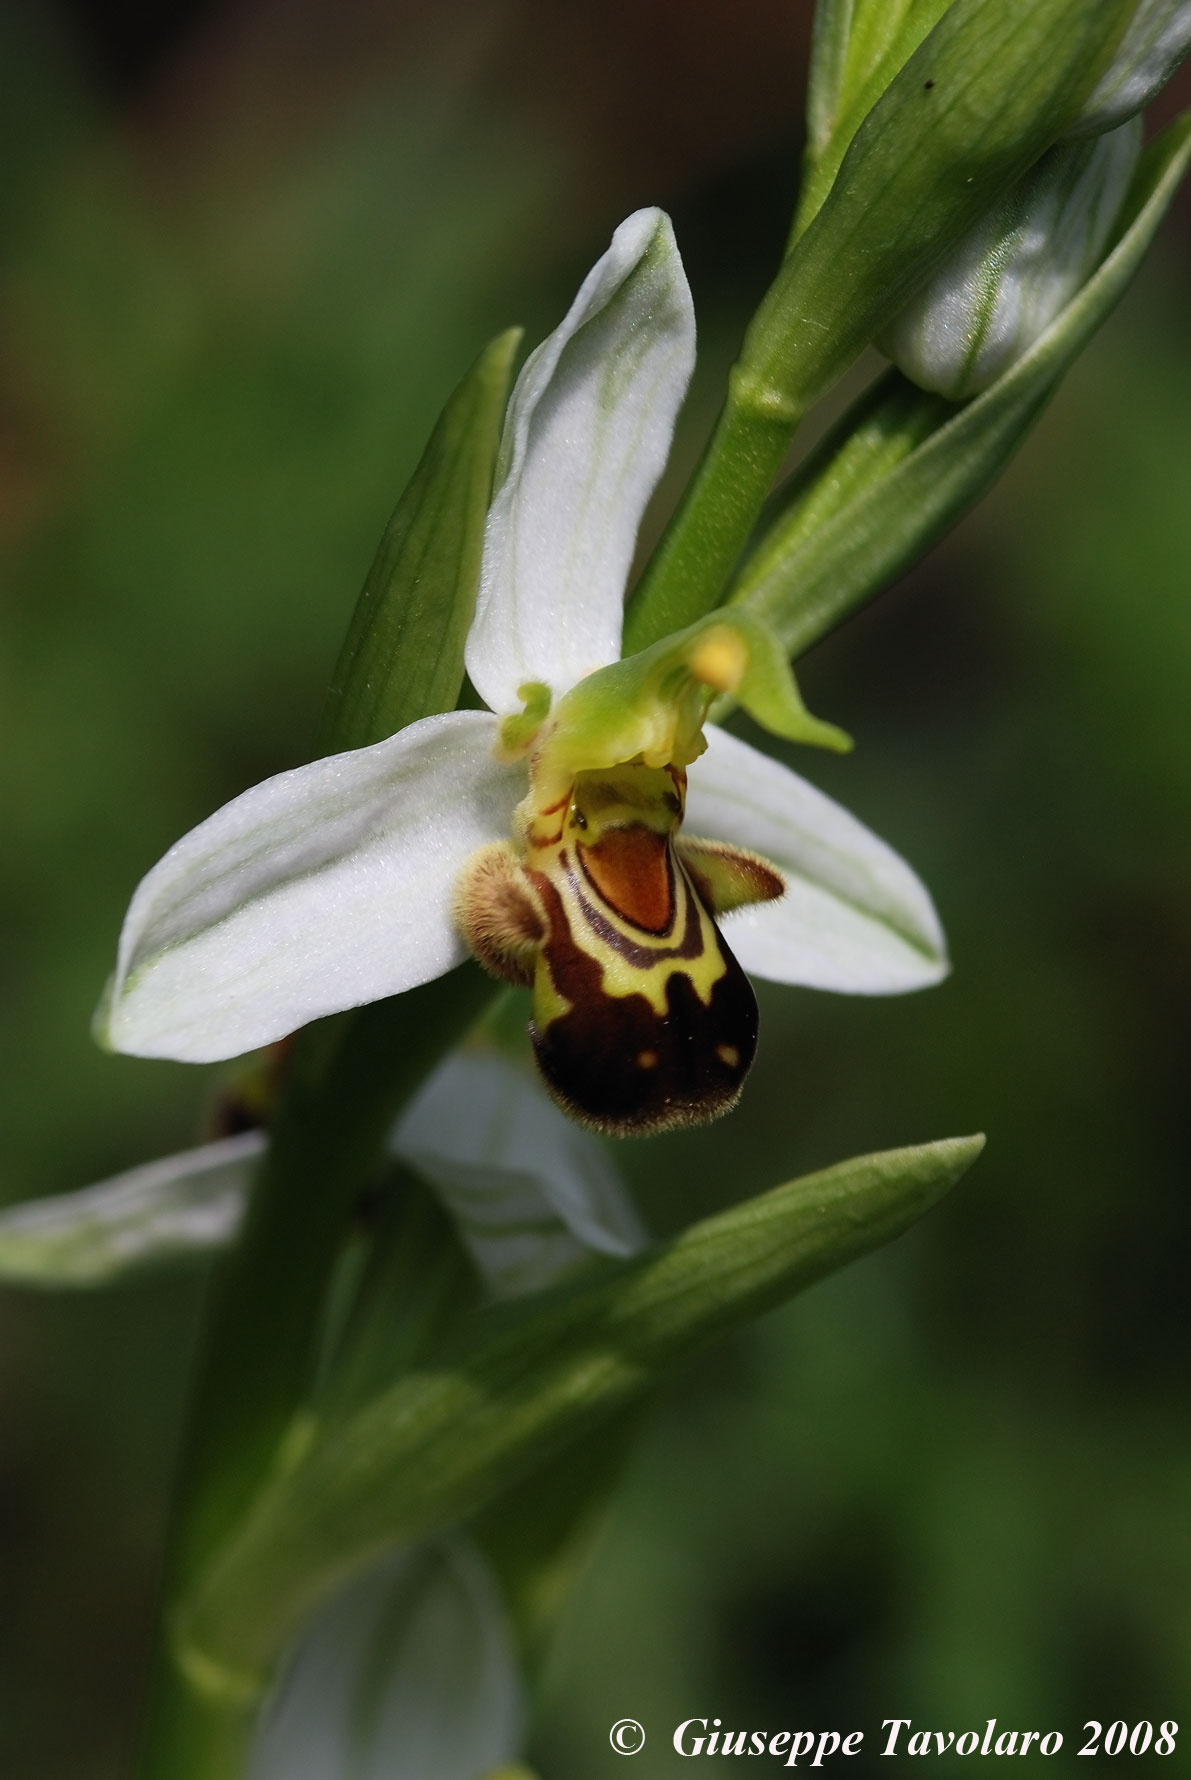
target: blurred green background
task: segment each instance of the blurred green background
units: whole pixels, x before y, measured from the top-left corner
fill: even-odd
[[[1191,1583],[1186,1008],[1191,989],[1191,347],[1186,329],[1190,210],[1184,200],[1140,279],[995,492],[913,575],[804,663],[808,702],[857,736],[855,756],[796,763],[906,853],[932,886],[952,940],[956,974],[940,991],[889,1003],[767,991],[761,1056],[741,1111],[712,1131],[621,1147],[626,1169],[658,1230],[848,1153],[984,1128],[990,1149],[950,1202],[891,1250],[845,1272],[677,1379],[641,1447],[560,1630],[533,1748],[546,1780],[591,1780],[619,1771],[606,1730],[627,1713],[648,1727],[636,1780],[675,1770],[671,1728],[694,1714],[732,1727],[866,1729],[857,1776],[875,1771],[881,1719],[1062,1730],[1073,1755],[1084,1719],[1181,1719],[1191,1702]],[[515,320],[540,338],[621,216],[645,201],[672,211],[701,316],[701,369],[675,458],[680,477],[707,426],[734,342],[776,259],[794,192],[810,7],[792,0],[455,0],[447,7],[345,0],[147,7],[0,8],[0,736],[0,1202],[67,1189],[192,1141],[215,1073],[101,1056],[87,1030],[131,887],[173,838],[243,786],[308,755],[337,645],[385,519],[448,390],[486,338]],[[89,1299],[0,1296],[0,1774],[11,1780],[116,1780],[130,1763],[171,1463],[200,1306],[200,1282],[174,1279]]]

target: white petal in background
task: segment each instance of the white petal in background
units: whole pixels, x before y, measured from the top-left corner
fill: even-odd
[[[725,937],[747,973],[776,981],[847,993],[894,994],[939,982],[948,969],[945,941],[928,891],[904,861],[844,809],[776,761],[722,730],[707,726],[708,752],[690,768],[685,828],[688,833],[724,840],[762,854],[782,870],[788,889],[780,901],[744,909],[724,920]]]
[[[406,1163],[435,1187],[450,1212],[478,1270],[494,1295],[507,1297],[552,1286],[592,1252],[624,1258],[644,1246],[647,1236],[602,1144],[563,1115],[533,1076],[509,1059],[492,1052],[459,1051],[440,1067],[410,1106],[395,1131],[393,1147]]]
[[[180,840],[141,882],[126,916],[109,1004],[99,1017],[99,1036],[119,1051],[198,1062],[228,1058],[268,1043],[322,1015],[401,992],[445,972],[466,956],[451,919],[452,888],[459,866],[476,847],[509,834],[513,809],[524,792],[524,771],[498,764],[492,755],[497,725],[488,713],[458,712],[417,722],[382,743],[287,771],[244,793]]]
[[[593,1253],[624,1257],[644,1247],[647,1235],[601,1142],[563,1116],[531,1073],[494,1051],[463,1051],[450,1056],[430,1077],[398,1123],[390,1148],[438,1191],[489,1291],[506,1297],[551,1286]],[[113,1284],[131,1273],[226,1246],[237,1230],[255,1163],[266,1144],[264,1132],[252,1132],[152,1162],[80,1191],[16,1206],[0,1213],[0,1282],[53,1289]]]
[[[632,214],[616,231],[610,247],[588,275],[563,323],[527,360],[511,397],[485,542],[479,600],[467,647],[467,667],[473,683],[492,709],[504,715],[522,708],[516,691],[523,682],[545,682],[557,694],[620,655],[623,598],[640,520],[668,457],[673,428],[694,364],[695,328],[692,302],[669,220],[657,209]]]
[[[151,1162],[81,1191],[14,1206],[0,1213],[0,1282],[44,1288],[91,1287],[113,1283],[129,1275],[229,1244],[239,1224],[254,1163],[265,1147],[264,1133],[254,1131]]]
[[[477,1780],[516,1757],[524,1714],[521,1687],[502,1601],[492,1575],[471,1541],[453,1537],[421,1543],[376,1565],[334,1597],[317,1615],[292,1652],[266,1713],[248,1772],[248,1780]]]
[[[1088,98],[1070,134],[1088,134],[1105,132],[1141,110],[1165,86],[1191,47],[1191,0],[1140,0],[1111,65]]]

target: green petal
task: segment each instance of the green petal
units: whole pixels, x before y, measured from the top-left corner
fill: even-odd
[[[784,651],[766,625],[747,612],[713,614],[641,651],[589,676],[561,700],[539,744],[533,772],[540,796],[548,800],[554,781],[564,790],[577,772],[605,769],[639,758],[651,767],[689,766],[704,751],[703,727],[717,698],[734,697],[763,727],[788,740],[845,751],[852,745],[844,732],[811,716],[803,703]]]

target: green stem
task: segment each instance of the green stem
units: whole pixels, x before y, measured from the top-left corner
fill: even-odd
[[[297,1040],[287,1088],[253,1194],[240,1240],[217,1282],[183,1463],[179,1564],[183,1580],[224,1535],[261,1479],[311,1381],[323,1291],[346,1224],[383,1148],[386,1135],[399,1110],[442,1055],[481,1012],[494,986],[471,964],[441,980],[304,1031]]]
[[[804,412],[835,382],[967,232],[1061,134],[1106,64],[1133,10],[1133,0],[955,0],[861,121],[823,204],[787,256],[748,327],[718,424],[694,480],[645,574],[626,617],[625,648],[634,652],[698,619],[721,601]]]
[[[316,1341],[328,1278],[361,1189],[375,1168],[394,1117],[432,1067],[480,1013],[495,989],[476,966],[468,964],[437,982],[306,1029],[295,1042],[285,1091],[239,1241],[214,1283],[204,1348],[179,1473],[165,1612],[242,1514],[269,1471],[313,1376]],[[238,1767],[202,1767],[201,1757],[179,1754],[191,1734],[199,1747],[232,1745],[228,1709],[201,1703],[161,1657],[151,1708],[145,1780],[179,1780],[183,1774],[218,1780]]]
[[[255,1703],[214,1699],[192,1688],[163,1651],[159,1659],[152,1692],[148,1742],[152,1752],[150,1769],[154,1780],[244,1780],[255,1726]]]
[[[762,378],[750,371],[744,354],[730,375],[726,401],[695,476],[628,609],[625,626],[625,654],[634,653],[697,620],[718,603],[744,549],[804,412],[803,406],[787,398],[776,380]]]

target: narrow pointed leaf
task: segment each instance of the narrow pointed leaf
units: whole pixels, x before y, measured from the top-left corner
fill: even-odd
[[[646,1392],[672,1362],[901,1232],[944,1193],[975,1159],[983,1140],[969,1137],[857,1159],[774,1190],[696,1226],[644,1258],[614,1264],[590,1282],[473,1314],[430,1366],[401,1380],[350,1421],[331,1430],[265,1491],[176,1613],[178,1659],[198,1683],[234,1694],[264,1686],[273,1664],[300,1621],[332,1588],[397,1541],[420,1535],[467,1513]]]
[[[1191,153],[1191,118],[1172,125],[1144,154],[1125,211],[1118,240],[1085,286],[1022,358],[984,393],[960,408],[914,388],[893,372],[845,418],[790,491],[790,504],[745,564],[732,594],[772,626],[792,654],[798,655],[908,566],[984,493],[1039,416],[1062,377],[1126,290],[1184,175]]]
[[[160,1159],[79,1191],[13,1206],[0,1213],[0,1282],[50,1289],[100,1286],[185,1259],[205,1257],[230,1243],[242,1216],[245,1192],[255,1162],[265,1146],[264,1134],[253,1131]]]
[[[847,57],[855,10],[855,0],[817,0],[812,29],[811,54],[807,91],[807,160],[812,164],[828,145],[838,115],[847,66]]]
[[[724,919],[727,942],[748,973],[779,982],[860,994],[899,993],[933,984],[948,972],[946,945],[929,893],[904,860],[846,810],[778,762],[722,730],[708,726],[708,751],[690,770],[685,828],[693,835],[728,841],[770,859],[786,878],[786,894],[776,901],[744,908]]]
[[[499,336],[483,352],[450,398],[411,480],[390,519],[356,607],[332,681],[324,718],[322,754],[369,746],[420,718],[454,709],[464,677],[464,648],[475,606],[487,513],[512,362],[521,334],[515,328]]]

